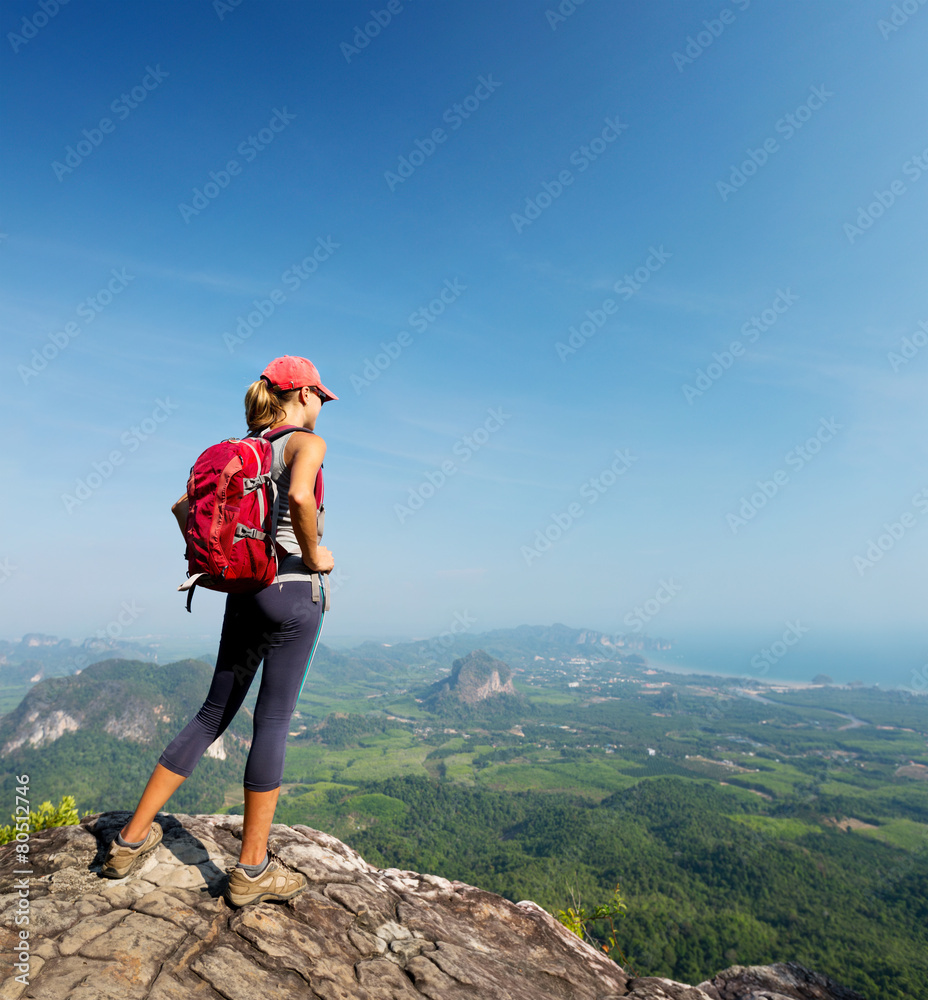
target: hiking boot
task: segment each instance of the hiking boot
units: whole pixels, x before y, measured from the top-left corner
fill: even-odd
[[[224,894],[225,899],[235,907],[263,901],[281,902],[291,899],[307,887],[307,880],[302,874],[291,869],[272,851],[268,849],[268,864],[263,873],[253,878],[249,877],[243,869],[238,866],[228,869],[230,876]]]
[[[120,879],[126,877],[142,857],[155,849],[162,840],[162,828],[157,822],[153,822],[150,830],[144,842],[138,848],[130,848],[119,845],[114,837],[105,860],[100,872],[101,877]]]

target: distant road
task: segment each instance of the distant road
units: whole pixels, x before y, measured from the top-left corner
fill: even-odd
[[[842,713],[835,710],[825,709],[820,709],[848,720],[846,725],[839,727],[839,731],[870,725],[867,721],[861,720],[852,714]],[[773,705],[780,705],[784,707],[795,707],[788,704],[775,701],[744,689],[739,688],[735,689],[739,695],[764,704]]]

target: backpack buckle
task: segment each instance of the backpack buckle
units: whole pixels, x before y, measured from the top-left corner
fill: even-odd
[[[235,527],[234,534],[235,542],[244,538],[263,539],[267,537],[266,533],[257,529],[247,527],[241,523],[237,523]]]

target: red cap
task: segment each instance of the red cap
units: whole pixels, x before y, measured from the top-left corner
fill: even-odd
[[[261,377],[267,380],[271,386],[284,390],[289,390],[306,386],[318,387],[326,396],[327,400],[338,400],[336,396],[322,384],[318,370],[308,359],[291,356],[283,356],[272,361],[262,373]]]

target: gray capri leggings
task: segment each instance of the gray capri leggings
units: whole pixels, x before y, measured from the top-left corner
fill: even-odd
[[[263,658],[264,667],[254,712],[253,738],[244,773],[244,789],[261,792],[279,788],[283,776],[286,740],[291,720],[321,630],[324,600],[312,601],[312,585],[308,579],[272,584],[254,595],[228,595],[216,665],[208,695],[196,715],[165,749],[158,762],[172,772],[188,777],[205,751],[225,730],[241,706]]]

